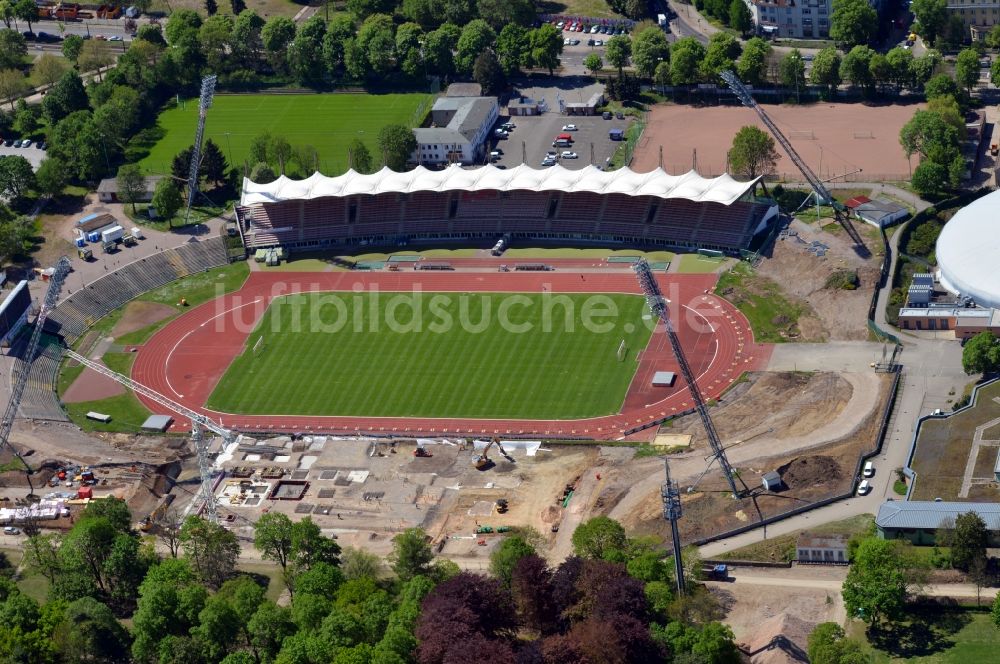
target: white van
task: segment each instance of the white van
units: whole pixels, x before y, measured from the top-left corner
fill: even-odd
[[[872,477],[874,474],[874,468],[872,460],[865,463],[863,470],[863,477],[868,478]]]
[[[862,480],[857,489],[857,496],[864,496],[868,494],[871,490],[871,486],[868,480]]]

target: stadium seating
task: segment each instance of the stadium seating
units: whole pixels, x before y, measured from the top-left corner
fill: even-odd
[[[20,404],[20,416],[24,418],[42,420],[69,421],[62,409],[55,391],[55,382],[62,355],[60,343],[54,337],[42,335],[39,351],[29,370],[28,380]],[[21,335],[20,339],[11,350],[11,355],[22,358],[29,340],[29,335]]]

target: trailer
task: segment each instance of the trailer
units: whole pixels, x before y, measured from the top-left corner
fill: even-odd
[[[116,225],[103,231],[101,234],[101,241],[105,244],[109,242],[113,243],[122,240],[124,236],[124,229],[120,226]]]
[[[122,238],[122,242],[125,246],[129,247],[137,245],[138,243],[134,236],[130,234],[125,234]]]

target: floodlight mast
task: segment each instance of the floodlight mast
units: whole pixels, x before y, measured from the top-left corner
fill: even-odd
[[[199,115],[189,171],[188,184],[188,195],[185,222],[189,220],[190,212],[198,188],[201,159],[201,150],[207,113],[213,102],[217,76],[211,75],[202,79],[199,101]]]
[[[671,531],[676,584],[679,595],[685,593],[685,584],[679,532],[677,523],[682,515],[682,507],[677,482],[671,479],[668,460],[664,457],[665,475],[665,481],[661,488],[661,496],[663,503],[663,516],[669,522]]]
[[[214,523],[217,519],[217,503],[212,487],[211,463],[209,459],[207,442],[203,440],[202,430],[206,429],[220,436],[226,444],[236,441],[236,434],[210,418],[184,406],[177,402],[136,381],[69,349],[65,349],[66,356],[140,394],[177,414],[189,419],[192,427],[192,437],[198,462],[201,482],[201,495],[204,505],[206,517]]]
[[[65,278],[70,271],[70,261],[66,256],[62,256],[57,263],[49,280],[47,290],[39,309],[25,354],[14,365],[14,374],[11,395],[0,423],[0,449],[7,447],[24,466],[29,487],[29,492],[33,494],[33,485],[31,481],[32,470],[17,450],[8,441],[29,377],[31,365],[37,353],[45,323],[49,313],[55,306],[59,298]]]
[[[742,491],[737,487],[736,480],[739,477],[729,463],[719,437],[707,409],[692,371],[688,363],[670,318],[667,306],[654,276],[646,260],[641,257],[633,266],[651,312],[663,322],[673,353],[705,429],[712,451],[712,458],[718,461],[728,482],[733,498],[739,498],[746,494],[748,489],[741,478]]]

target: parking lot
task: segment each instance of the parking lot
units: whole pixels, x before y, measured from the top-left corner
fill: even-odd
[[[37,143],[33,143],[30,148],[16,148],[12,146],[8,147],[0,143],[0,156],[23,156],[28,160],[34,170],[37,170],[42,160],[45,156],[45,151],[38,148]]]

